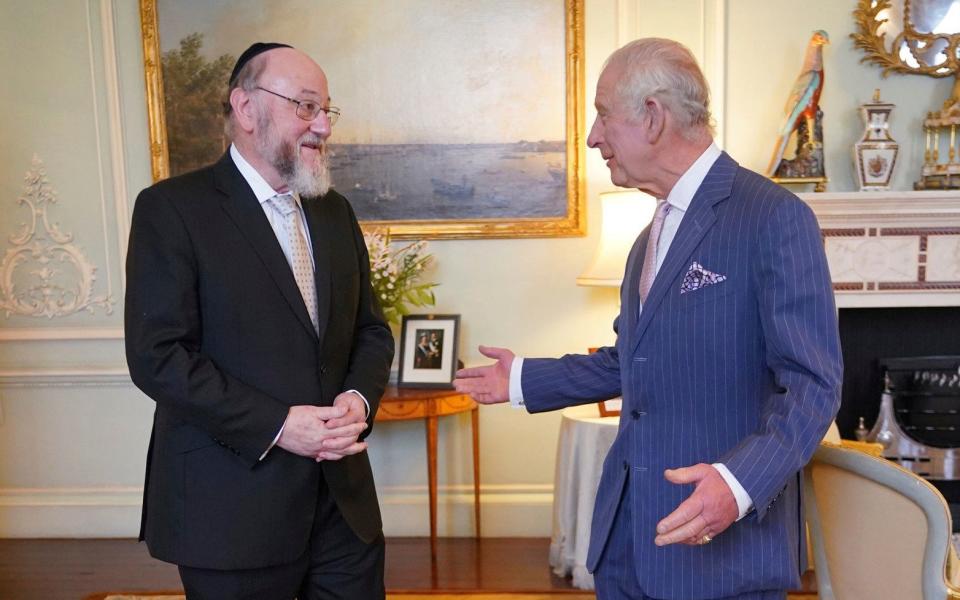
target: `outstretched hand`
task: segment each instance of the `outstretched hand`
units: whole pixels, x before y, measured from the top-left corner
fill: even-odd
[[[493,365],[461,369],[457,371],[454,386],[458,392],[469,394],[475,401],[481,404],[491,404],[509,401],[509,385],[511,368],[515,356],[513,352],[503,348],[489,347],[480,345],[479,350],[481,354],[496,361]]]
[[[740,516],[735,496],[717,469],[710,465],[701,463],[690,467],[675,469],[667,469],[664,473],[666,480],[676,484],[696,484],[693,493],[670,514],[657,524],[655,543],[660,546],[676,543],[695,545],[707,543],[729,527]]]

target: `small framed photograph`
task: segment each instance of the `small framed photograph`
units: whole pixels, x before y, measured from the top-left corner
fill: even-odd
[[[398,387],[445,388],[451,388],[458,362],[459,330],[459,315],[404,315],[402,323]]]
[[[612,399],[599,401],[598,406],[600,417],[620,416],[622,405],[622,397]],[[598,351],[599,347],[588,347],[588,353],[592,354]]]
[[[598,404],[600,416],[603,417],[618,416],[621,414],[622,402],[622,398],[618,398],[600,401]]]

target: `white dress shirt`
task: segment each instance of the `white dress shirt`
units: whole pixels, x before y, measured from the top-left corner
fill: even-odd
[[[701,155],[682,175],[670,191],[667,197],[670,209],[665,218],[658,242],[656,256],[656,270],[658,274],[684,216],[696,192],[702,184],[711,167],[721,155],[721,150],[712,143]],[[739,482],[723,463],[714,463],[713,465],[728,485],[735,496],[739,512],[738,520],[743,518],[752,508],[753,502],[749,495]],[[511,366],[509,385],[510,402],[515,408],[524,406],[521,378],[523,358],[518,356],[514,360]]]
[[[309,229],[306,220],[299,195],[293,192],[278,192],[272,188],[255,168],[244,158],[235,145],[231,144],[229,152],[232,159],[241,174],[250,187],[259,202],[272,229],[280,244],[288,263],[292,266],[292,259],[289,248],[282,243],[283,235],[282,230],[283,224],[278,213],[267,203],[270,199],[282,193],[288,193],[294,198],[308,246],[313,248]],[[370,411],[370,405],[366,398],[358,390],[346,390],[359,396],[364,401],[366,412],[365,418],[369,417]],[[276,444],[283,431],[283,425],[265,452],[260,456],[261,461]],[[312,267],[316,269],[313,254],[309,253]]]

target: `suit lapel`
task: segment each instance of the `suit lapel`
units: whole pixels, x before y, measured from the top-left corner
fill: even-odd
[[[322,198],[301,198],[307,223],[311,233],[311,237],[315,268],[315,280],[318,315],[318,337],[321,344],[324,338],[326,326],[330,320],[332,285],[331,242],[333,234],[330,230],[331,219],[324,217],[324,209],[325,205]]]
[[[689,264],[688,260],[704,236],[716,221],[714,206],[729,197],[738,164],[724,152],[713,165],[695,194],[674,238],[663,263],[654,281],[637,323],[633,345],[634,353],[642,336],[666,294],[677,277]],[[639,272],[642,268],[642,263],[634,268],[636,281],[639,281]]]
[[[637,324],[639,309],[639,282],[641,274],[643,258],[650,231],[649,224],[640,234],[634,244],[628,256],[621,292],[621,332],[634,332]]]
[[[264,214],[263,209],[227,152],[215,166],[214,170],[216,187],[225,195],[220,199],[224,210],[253,247],[294,313],[303,326],[316,335],[301,294],[289,265],[274,232]]]

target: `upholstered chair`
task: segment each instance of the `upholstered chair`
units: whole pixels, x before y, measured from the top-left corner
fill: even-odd
[[[956,563],[951,542],[951,520],[948,505],[938,490],[925,480],[885,459],[835,444],[822,443],[804,472],[805,506],[811,537],[819,597],[823,600],[862,600],[866,599],[927,600],[960,599],[960,590],[951,574]]]

